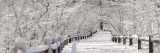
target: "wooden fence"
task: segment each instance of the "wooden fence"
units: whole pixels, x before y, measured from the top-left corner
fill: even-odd
[[[36,47],[26,47],[26,43],[25,40],[21,39],[16,40],[15,43],[15,48],[14,53],[61,53],[61,52],[65,46],[69,43],[73,43],[72,42],[81,40],[86,39],[90,37],[92,37],[93,34],[97,32],[95,31],[96,32],[91,32],[89,35],[85,36],[80,36],[67,38],[67,39],[54,42],[53,38],[48,37],[48,38],[45,39],[45,45],[43,45]]]
[[[148,44],[149,51],[147,52],[152,53],[156,52],[154,50],[155,48],[153,47],[157,47],[153,45],[156,44],[160,45],[160,39],[153,39],[152,36],[148,36],[147,39],[142,37],[140,38],[141,37],[134,38],[136,37],[126,37],[113,35],[112,37],[112,41],[115,42],[119,43],[123,42],[123,44],[126,44],[127,42],[127,38],[129,41],[128,40],[129,46],[132,46],[133,44],[133,39],[138,39],[136,45],[137,43],[137,49],[143,49],[142,46],[143,45],[142,42],[148,42],[149,46]]]

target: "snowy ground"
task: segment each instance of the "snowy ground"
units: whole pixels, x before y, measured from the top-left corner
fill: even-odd
[[[108,32],[107,32],[101,31],[103,32],[99,32],[93,35],[94,36],[89,38],[89,39],[78,41],[76,47],[77,45],[77,53],[148,53],[148,50],[144,50],[144,49],[139,50],[135,47],[130,46],[126,45],[124,45],[112,42],[111,39],[111,34]],[[65,47],[63,51],[61,52],[64,53],[71,53],[72,44],[74,43],[71,43],[66,46]]]

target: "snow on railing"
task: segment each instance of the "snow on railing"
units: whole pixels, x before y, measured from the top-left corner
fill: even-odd
[[[68,43],[72,43],[72,42],[81,40],[86,39],[90,37],[92,37],[93,34],[97,32],[91,32],[89,35],[83,36],[71,37],[67,38],[64,40],[59,40],[55,42],[53,38],[51,37],[46,37],[45,40],[45,45],[41,45],[37,47],[29,47],[25,46],[27,45],[26,41],[22,38],[20,38],[16,39],[15,44],[15,49],[14,53],[61,53],[61,50],[63,50],[64,46],[68,44]]]
[[[138,42],[136,43],[138,48],[138,49],[142,49],[142,45],[147,45],[141,42],[148,42],[147,47],[148,45],[149,51],[149,53],[154,53],[155,52],[154,47],[157,47],[153,44],[158,44],[160,47],[160,39],[153,38],[154,35],[157,35],[155,34],[152,35],[150,35],[146,37],[130,36],[129,37],[127,36],[122,36],[112,35],[112,41],[115,42],[121,43],[122,40],[123,44],[126,44],[127,40],[126,42],[127,38],[129,41],[129,45],[132,46],[133,44],[133,39],[138,39],[136,41]],[[159,38],[159,37],[158,36],[158,38]]]

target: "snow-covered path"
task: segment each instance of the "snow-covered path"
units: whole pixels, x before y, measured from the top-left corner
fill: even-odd
[[[103,32],[99,32],[93,35],[93,37],[91,37],[85,40],[82,40],[78,42],[77,43],[76,47],[77,45],[77,53],[148,53],[148,51],[140,50],[139,50],[135,47],[130,46],[121,44],[115,43],[111,41],[111,34],[108,32],[107,32],[101,31]],[[71,44],[66,45],[62,52],[63,53],[71,53],[72,44],[74,43],[69,43]]]

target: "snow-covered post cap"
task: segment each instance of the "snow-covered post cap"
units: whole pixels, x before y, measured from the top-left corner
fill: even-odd
[[[119,36],[121,38],[124,36]]]
[[[138,35],[132,35],[131,38],[138,38]]]
[[[125,38],[129,38],[129,36],[122,36]]]

